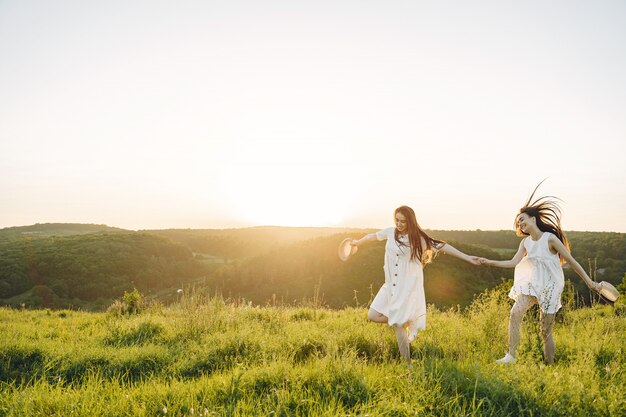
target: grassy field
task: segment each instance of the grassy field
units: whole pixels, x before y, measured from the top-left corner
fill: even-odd
[[[166,308],[156,306],[132,317],[101,313],[38,310],[23,311],[0,308],[0,416],[345,416],[626,416],[626,350],[626,315],[624,309],[598,305],[578,310],[565,305],[555,326],[556,364],[543,366],[536,312],[530,312],[525,322],[517,365],[503,366],[492,363],[505,352],[509,304],[503,286],[483,295],[466,311],[429,309],[428,327],[412,345],[413,363],[408,367],[400,361],[393,332],[387,326],[365,322],[366,309],[328,310],[311,303],[296,307],[252,307],[241,301],[236,303],[197,294],[183,298],[178,305]]]

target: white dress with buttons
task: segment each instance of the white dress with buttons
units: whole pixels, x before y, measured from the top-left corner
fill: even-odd
[[[386,240],[384,266],[385,281],[371,304],[371,308],[387,317],[389,326],[400,326],[409,325],[414,337],[418,330],[424,330],[426,326],[426,305],[423,281],[423,267],[420,261],[412,261],[408,236],[401,236],[400,241],[406,245],[399,246],[395,240],[394,233],[395,228],[391,227],[377,232],[376,236],[378,240]]]
[[[508,296],[515,299],[522,294],[534,297],[544,314],[555,314],[561,307],[561,296],[564,286],[564,276],[560,261],[559,255],[551,252],[549,246],[549,232],[544,232],[538,240],[534,242],[529,236],[524,239],[523,244],[527,255],[515,266],[514,283]]]

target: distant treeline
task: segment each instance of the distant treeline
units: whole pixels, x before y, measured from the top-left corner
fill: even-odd
[[[206,268],[195,259],[188,248],[159,237],[141,233],[120,233],[112,234],[99,233],[71,236],[29,237],[0,241],[0,298],[11,304],[22,304],[55,307],[85,307],[88,303],[103,299],[101,303],[106,304],[126,291],[136,287],[145,292],[157,291],[166,288],[179,287],[206,272]]]
[[[383,264],[384,242],[375,242],[362,246],[357,254],[346,262],[338,261],[337,245],[345,236],[359,237],[372,230],[360,229],[305,228],[268,227],[215,230],[163,230],[134,232],[97,225],[48,224],[0,230],[0,304],[57,307],[101,308],[135,287],[149,296],[168,301],[178,288],[194,286],[220,292],[227,297],[244,298],[258,304],[277,302],[291,303],[314,298],[332,307],[367,304],[384,281]],[[475,295],[513,276],[513,270],[474,266],[449,256],[440,255],[425,270],[425,288],[428,302],[441,306],[468,305]],[[586,269],[591,264],[591,273],[597,272],[596,278],[618,284],[626,272],[626,233],[568,232],[574,256]],[[431,230],[431,236],[447,241],[467,253],[497,259],[509,259],[515,252],[521,239],[512,231],[447,231]],[[587,294],[581,280],[567,267],[564,273],[583,294]]]
[[[148,230],[144,232],[167,238],[174,242],[182,244],[194,252],[221,257],[225,260],[248,258],[265,252],[274,247],[295,242],[302,241],[322,236],[327,236],[350,231],[362,233],[362,229],[329,228],[297,227],[260,227],[233,229],[180,229]]]
[[[11,227],[0,229],[0,241],[13,238],[28,237],[55,236],[85,234],[103,232],[111,233],[122,232],[129,232],[123,229],[101,225],[91,224],[39,223],[34,225]]]

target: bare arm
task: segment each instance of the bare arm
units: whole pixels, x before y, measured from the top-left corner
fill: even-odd
[[[454,256],[472,264],[477,265],[481,265],[479,258],[470,256],[462,252],[455,248],[451,244],[445,243],[443,247],[439,251],[443,252],[443,253]]]
[[[377,240],[376,233],[372,233],[367,235],[366,235],[360,239],[351,241],[350,244],[354,246],[358,246],[366,242],[373,240]]]
[[[582,279],[587,286],[597,291],[599,288],[599,284],[594,282],[588,275],[578,262],[574,258],[560,240],[554,235],[549,235],[549,243],[550,249],[555,251],[562,256],[562,257]]]
[[[482,259],[481,263],[486,265],[504,268],[513,268],[521,261],[525,254],[525,249],[523,245],[524,239],[520,243],[518,250],[511,260],[505,261],[499,261],[484,259]]]

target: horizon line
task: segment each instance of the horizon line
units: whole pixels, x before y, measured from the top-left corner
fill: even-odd
[[[378,227],[348,226],[304,226],[282,225],[270,225],[272,224],[232,227],[176,227],[154,228],[139,228],[135,229],[112,226],[102,223],[85,223],[63,222],[45,222],[43,223],[36,223],[27,225],[9,226],[0,227],[0,231],[7,229],[27,228],[36,226],[57,225],[103,226],[108,228],[134,232],[151,231],[178,230],[231,230],[272,228],[299,229],[336,229],[359,230],[382,230]],[[508,231],[515,232],[515,229],[481,229],[481,228],[467,229],[423,228],[424,230],[435,231],[462,231],[473,232],[477,231],[488,232],[497,232]],[[624,234],[626,232],[603,230],[583,230],[563,229],[567,232],[613,233]]]

